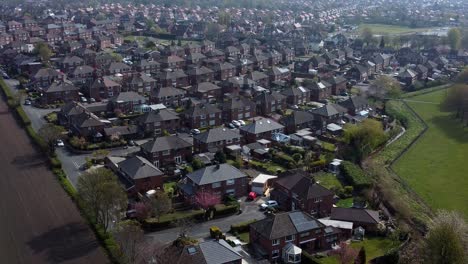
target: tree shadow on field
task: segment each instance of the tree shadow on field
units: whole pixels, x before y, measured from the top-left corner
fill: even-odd
[[[468,116],[463,121],[454,117],[454,115],[447,116],[436,116],[427,121],[431,123],[438,129],[442,131],[448,138],[455,140],[459,143],[468,143],[468,119],[467,121]]]
[[[83,223],[73,222],[62,226],[57,227],[37,236],[28,242],[29,247],[37,254],[46,253],[48,262],[53,263],[59,263],[79,258],[86,255],[90,252],[96,250],[99,246],[88,226]]]
[[[43,165],[47,162],[47,158],[43,154],[37,153],[35,154],[31,154],[15,156],[11,162],[11,164],[15,165],[21,169],[24,168],[31,168],[38,167]]]

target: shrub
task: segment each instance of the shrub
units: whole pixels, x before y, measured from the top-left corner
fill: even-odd
[[[61,161],[59,159],[55,157],[56,158],[50,158],[50,163],[53,169],[54,168],[61,168],[62,166]]]
[[[24,111],[22,107],[18,107],[17,106],[16,111],[20,118],[23,125],[26,126],[30,125],[31,123],[30,119],[29,118]]]
[[[346,181],[353,186],[356,190],[361,191],[365,189],[370,187],[371,183],[370,179],[361,168],[357,165],[348,161],[344,161],[341,165],[341,171]]]
[[[215,209],[214,216],[216,217],[220,217],[233,214],[238,212],[239,208],[238,204],[231,205],[227,205],[219,204],[220,205],[215,205]]]
[[[216,226],[211,226],[209,230],[210,230],[210,237],[213,238],[221,238],[222,234],[222,232],[220,228]]]
[[[1,77],[0,79],[0,86],[3,92],[7,99],[13,99],[13,94],[7,85]]]
[[[344,193],[347,197],[351,197],[354,189],[353,186],[345,186],[344,189]]]
[[[236,224],[231,225],[230,232],[233,233],[239,233],[248,232],[250,229],[250,225],[258,220],[254,219],[252,220]]]
[[[314,259],[312,255],[311,255],[305,251],[302,251],[301,258],[301,263],[310,264],[318,264],[318,262]]]

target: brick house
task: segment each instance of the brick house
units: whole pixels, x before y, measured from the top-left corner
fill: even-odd
[[[264,118],[260,118],[245,126],[240,127],[240,133],[244,138],[245,143],[253,143],[260,139],[264,139],[271,140],[273,133],[282,133],[284,130],[284,126],[270,119]]]
[[[117,164],[118,169],[117,173],[123,176],[134,185],[129,189],[133,192],[144,193],[149,190],[161,188],[163,187],[163,177],[164,173],[162,172],[148,160],[142,157],[138,156],[133,156]]]
[[[128,91],[130,92],[122,92],[115,96],[109,99],[109,106],[111,111],[115,111],[117,110],[124,114],[125,114],[133,112],[140,112],[142,111],[141,106],[146,103],[146,98],[133,91]]]
[[[315,120],[314,116],[310,113],[305,111],[293,111],[290,115],[284,116],[282,117],[280,121],[285,127],[285,132],[288,134],[294,133],[298,130],[306,128],[310,128],[314,126]]]
[[[241,144],[241,136],[238,131],[229,129],[223,127],[210,129],[193,137],[194,141],[194,151],[197,153],[210,152],[214,153],[219,150],[223,150],[226,146],[237,145]]]
[[[137,73],[139,74],[134,74],[128,81],[125,86],[129,89],[127,90],[135,91],[141,93],[147,93],[151,91],[156,88],[157,83],[155,79],[153,79],[150,75],[143,73]]]
[[[220,197],[224,197],[226,195],[231,195],[235,197],[240,197],[245,196],[248,192],[249,187],[247,175],[231,165],[224,163],[205,167],[188,174],[183,183],[179,184],[179,188],[187,201],[192,204],[196,203],[195,197],[199,193],[211,193]]]
[[[85,86],[84,88],[84,92],[89,98],[93,98],[98,101],[100,101],[103,99],[107,99],[113,97],[117,95],[121,92],[121,85],[115,81],[109,76],[102,76],[104,77],[97,78],[94,82],[94,83],[89,86]]]
[[[137,63],[136,64],[136,70],[139,72],[143,72],[149,74],[155,74],[159,72],[161,67],[160,63],[156,62],[158,61],[151,60],[147,60],[143,59],[145,60],[141,60]]]
[[[222,123],[222,111],[215,106],[210,104],[202,104],[204,103],[193,106],[184,112],[184,117],[186,124],[189,128],[203,128],[211,126],[220,126]]]
[[[179,106],[183,104],[183,100],[185,97],[186,92],[184,90],[172,87],[162,87],[153,90],[150,95],[150,102],[153,103],[159,104],[159,103],[163,104],[167,106]]]
[[[66,56],[60,61],[58,63],[59,68],[64,72],[68,72],[73,70],[74,69],[79,66],[83,66],[84,64],[84,60],[81,58],[77,56]]]
[[[68,82],[61,81],[57,81],[52,83],[49,87],[43,89],[43,94],[41,98],[41,102],[43,105],[56,103],[59,102],[79,101],[79,88]]]
[[[378,225],[380,222],[379,212],[367,209],[359,208],[341,208],[335,207],[337,208],[332,208],[330,218],[332,220],[336,220],[349,222],[353,223],[354,227],[359,227],[359,226],[363,227],[366,231],[370,232],[374,232],[378,230]]]
[[[204,66],[200,67],[191,67],[187,72],[189,80],[190,85],[196,85],[203,82],[212,82],[214,79],[214,72],[210,69]]]
[[[344,92],[346,91],[347,85],[347,81],[344,77],[340,76],[334,76],[334,77],[327,79],[326,80],[327,83],[331,84],[331,88],[333,96],[334,95],[339,95]]]
[[[53,83],[55,81],[63,81],[65,77],[65,75],[61,72],[57,70],[50,68],[42,68],[34,75],[32,81],[37,87],[41,87],[43,88],[47,87]]]
[[[352,96],[345,100],[338,103],[338,104],[347,109],[349,114],[353,116],[357,114],[360,111],[365,110],[369,108],[369,103],[367,99],[365,97],[361,96]]]
[[[243,97],[238,97],[229,99],[222,104],[222,114],[224,122],[230,122],[233,120],[238,120],[249,119],[256,116],[256,105],[253,101]]]
[[[332,94],[332,85],[324,81],[320,81],[320,82],[313,81],[313,82],[309,84],[306,86],[310,91],[310,97],[312,101],[320,101],[329,98]]]
[[[301,263],[301,255],[302,251],[312,253],[324,250],[330,249],[332,244],[336,243],[340,235],[340,230],[330,226],[326,226],[308,214],[300,211],[279,213],[251,224],[249,236],[251,244],[259,249],[268,260],[272,263]]]
[[[94,80],[94,76],[95,70],[93,67],[86,65],[82,65],[84,66],[78,66],[73,70],[69,73],[69,77],[72,82],[76,85],[81,87],[87,84],[89,85]]]
[[[275,67],[270,68],[267,73],[271,82],[279,81],[283,80],[288,81],[291,79],[291,73],[289,69],[285,68],[280,68],[275,66]]]
[[[213,98],[218,99],[222,98],[223,95],[221,87],[217,85],[210,82],[203,82],[193,87],[193,92],[194,96],[200,99],[206,99]]]
[[[287,89],[282,92],[283,95],[286,96],[286,100],[287,104],[292,105],[297,105],[304,104],[310,101],[310,90],[306,88],[301,86],[299,87],[291,87]]]
[[[172,56],[169,56],[162,58],[160,62],[162,67],[165,68],[175,69],[179,69],[183,68],[184,64],[185,64],[185,60],[178,56]]]
[[[121,74],[125,76],[127,76],[131,74],[132,72],[132,68],[126,64],[121,62],[111,62],[107,69],[107,74],[110,75]]]
[[[215,74],[216,81],[217,80],[226,80],[231,77],[235,76],[236,72],[236,67],[230,63],[226,62],[220,62],[212,64],[209,67],[212,69]]]
[[[313,117],[317,120],[318,124],[322,124],[324,127],[327,124],[340,121],[347,111],[347,109],[337,104],[328,104],[318,108],[314,109],[310,112],[315,116]]]
[[[300,210],[308,213],[315,217],[326,217],[330,215],[333,204],[333,199],[334,193],[316,182],[306,172],[299,170],[291,171],[278,178],[274,185],[274,189],[270,195],[270,199],[276,200],[279,204],[281,208],[288,211],[293,210]]]
[[[177,113],[167,109],[157,110],[148,112],[137,118],[137,123],[138,129],[140,133],[146,136],[157,136],[161,135],[165,131],[171,133],[175,133],[180,127],[180,119]]]
[[[158,168],[162,167],[166,168],[171,165],[180,164],[188,160],[191,160],[192,152],[192,148],[193,144],[177,136],[166,136],[162,137],[157,137],[153,140],[147,142],[141,145],[141,149],[142,155]]]
[[[254,100],[257,106],[257,113],[264,116],[267,116],[279,110],[285,110],[286,108],[286,97],[283,95],[277,92],[265,92],[258,95],[254,98]]]
[[[166,70],[159,73],[156,78],[157,78],[158,82],[161,87],[166,87],[170,86],[175,87],[185,87],[189,85],[189,80],[187,74],[182,70]]]

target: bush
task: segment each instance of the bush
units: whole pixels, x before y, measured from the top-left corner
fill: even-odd
[[[32,127],[33,126],[28,125],[27,127],[26,125],[26,131],[29,136],[34,143],[42,150],[40,151],[47,151],[48,149],[47,143],[38,135],[37,134]]]
[[[214,216],[216,217],[220,217],[233,214],[238,212],[239,208],[239,205],[237,204],[229,205],[217,204],[219,205],[215,205],[215,209]]]
[[[346,181],[353,186],[356,190],[361,191],[370,187],[371,183],[371,181],[369,178],[361,168],[357,165],[348,161],[344,161],[341,165],[341,171]]]
[[[55,158],[50,158],[50,162],[51,166],[53,169],[56,168],[60,169],[62,166],[61,162],[58,158],[54,157]]]
[[[252,220],[236,224],[231,225],[230,232],[231,233],[238,233],[249,232],[250,228],[250,224],[251,224],[257,221],[258,220],[254,219]]]
[[[222,236],[222,232],[220,228],[216,226],[212,226],[212,228],[211,226],[209,230],[210,232],[210,237],[213,238],[221,238]]]
[[[13,94],[10,90],[6,83],[4,82],[3,78],[0,78],[0,86],[4,94],[8,100],[13,99]]]
[[[23,125],[26,126],[30,125],[31,123],[30,119],[29,118],[21,106],[20,106],[16,108],[16,111],[20,118]]]
[[[307,251],[302,251],[301,258],[301,263],[310,264],[319,264],[313,257],[313,256],[306,252]]]

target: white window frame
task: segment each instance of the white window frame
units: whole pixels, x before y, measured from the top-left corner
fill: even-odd
[[[273,239],[272,242],[272,246],[276,246],[280,244],[280,239]]]
[[[212,188],[220,188],[221,186],[221,182],[216,182],[212,183]]]
[[[289,242],[295,240],[295,235],[293,234],[294,235],[286,236],[285,238],[285,242]],[[288,240],[288,237],[290,237],[292,238]]]
[[[228,179],[227,181],[226,179],[226,185],[228,186],[236,184],[235,183],[235,179]]]
[[[273,250],[272,253],[272,259],[279,258],[280,256],[278,248],[277,250]],[[275,255],[276,253],[276,257]]]

